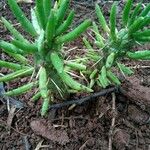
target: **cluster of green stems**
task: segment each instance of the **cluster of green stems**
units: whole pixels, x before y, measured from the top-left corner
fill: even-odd
[[[113,84],[118,86],[122,83],[112,70],[117,67],[123,75],[130,75],[134,73],[130,68],[121,63],[121,60],[125,58],[133,59],[148,60],[150,59],[150,50],[145,50],[136,52],[132,51],[132,47],[137,44],[145,43],[150,41],[150,30],[147,28],[150,23],[150,7],[149,3],[143,10],[141,2],[135,8],[131,10],[132,6],[133,0],[128,0],[123,10],[122,17],[123,25],[119,31],[116,27],[117,9],[117,3],[115,2],[111,7],[109,24],[108,25],[99,6],[96,3],[95,10],[100,26],[98,26],[93,20],[93,24],[89,18],[69,32],[68,31],[73,21],[74,16],[74,12],[72,9],[68,14],[69,0],[61,0],[53,5],[51,0],[35,0],[35,7],[31,9],[31,21],[28,19],[20,8],[15,0],[8,0],[9,6],[16,18],[27,33],[32,36],[32,41],[27,40],[24,36],[15,29],[12,24],[3,17],[1,19],[5,26],[10,32],[12,35],[12,39],[10,43],[0,39],[0,48],[17,62],[16,63],[0,60],[0,66],[8,68],[12,70],[11,73],[0,77],[0,82],[8,82],[20,78],[30,76],[31,78],[29,83],[5,93],[6,96],[14,96],[22,94],[34,88],[37,89],[31,100],[36,101],[42,97],[43,101],[41,112],[42,116],[46,114],[50,104],[54,101],[54,97],[58,94],[63,99],[71,93],[84,92],[94,92],[93,88],[96,85],[105,88]],[[64,57],[63,45],[74,40],[87,30],[87,28],[90,28],[95,36],[93,43],[89,42],[84,36],[83,41],[87,50],[84,59],[77,55],[76,59],[68,60]],[[89,84],[83,84],[85,83],[82,79],[82,84],[75,80],[71,74],[76,74],[73,72],[79,72]],[[31,54],[33,57],[33,63],[28,59]],[[100,27],[104,32],[100,33]]]

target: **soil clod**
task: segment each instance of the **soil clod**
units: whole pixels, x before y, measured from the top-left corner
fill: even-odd
[[[132,76],[134,77],[129,77],[125,84],[123,84],[122,93],[127,97],[128,97],[129,100],[134,103],[140,107],[141,107],[141,109],[145,110],[150,113],[150,89],[147,87],[140,85],[140,79],[136,78],[138,77]]]
[[[131,120],[132,121],[140,125],[142,125],[150,123],[150,116],[145,112],[139,108],[134,105],[129,105],[128,108],[128,115]]]
[[[116,129],[115,133],[114,131],[113,143],[114,147],[118,150],[124,150],[128,147],[130,136],[125,130],[120,129]]]

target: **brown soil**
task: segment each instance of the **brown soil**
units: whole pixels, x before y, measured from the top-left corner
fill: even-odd
[[[115,102],[110,94],[103,97],[97,98],[97,101],[87,103],[80,106],[77,106],[71,110],[66,107],[56,111],[52,109],[49,113],[48,118],[42,120],[39,111],[41,106],[40,102],[35,105],[29,102],[32,93],[28,93],[18,99],[25,102],[26,106],[20,110],[13,108],[8,113],[6,105],[0,103],[0,150],[32,150],[36,149],[47,150],[108,150],[111,141],[113,145],[113,150],[150,150],[150,112],[143,108],[147,108],[147,103],[140,104],[138,99],[138,103],[132,99],[132,95],[124,95],[117,92]],[[139,89],[138,87],[144,86],[143,87],[150,90],[150,68],[146,67],[135,68],[135,75],[133,81],[138,79],[139,83],[135,89]],[[74,0],[71,5],[75,9],[77,14],[76,19],[80,22],[78,18],[82,16],[86,17],[91,16],[94,10],[92,6],[93,2],[83,1],[82,4]],[[15,24],[16,22],[9,9],[5,0],[1,0],[0,5],[0,16],[4,16]],[[10,33],[0,24],[0,38],[10,40]],[[128,62],[124,62],[130,66],[149,66],[150,62],[147,61],[143,62]],[[68,49],[77,46],[78,51],[77,52],[81,54],[79,49],[83,47],[81,40],[77,40],[77,41],[68,45]],[[28,13],[32,4],[21,4],[22,8]],[[27,79],[22,79],[20,83],[14,82],[9,87],[15,87],[26,82]],[[106,10],[105,14],[108,15],[109,5],[102,3],[102,5]],[[8,59],[5,55],[1,53],[1,59]],[[7,73],[7,70],[1,69],[1,73]],[[76,52],[72,51],[70,55],[74,55]],[[19,26],[18,29],[24,33]],[[119,6],[123,6],[121,2]],[[125,91],[129,94],[131,92]],[[147,49],[150,46],[146,46]]]

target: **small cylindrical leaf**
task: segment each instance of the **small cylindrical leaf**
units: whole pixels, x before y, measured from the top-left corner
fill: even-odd
[[[92,78],[89,85],[89,88],[92,88],[94,86],[95,82],[94,78],[93,80]]]
[[[139,42],[144,42],[142,43],[150,42],[150,36],[134,36],[134,39]]]
[[[80,91],[93,92],[93,90],[79,83],[73,79],[73,78],[63,71],[60,75],[61,78],[66,85],[73,89]]]
[[[68,16],[66,20],[65,20],[63,24],[62,23],[56,31],[56,36],[57,36],[65,32],[71,24],[73,20],[74,16],[74,11],[71,11]]]
[[[9,74],[2,77],[0,77],[0,82],[7,82],[16,78],[26,76],[31,75],[33,71],[33,68],[28,68],[30,69],[22,69],[15,72]]]
[[[104,65],[101,70],[101,73],[98,78],[103,88],[106,88],[109,84],[109,82],[106,75],[107,75],[106,72],[107,74],[106,67]]]
[[[39,92],[38,92],[30,99],[35,102],[41,97],[41,93]]]
[[[126,53],[128,58],[133,59],[145,59],[145,57],[150,58],[150,50],[143,50],[143,51],[129,52]]]
[[[45,53],[44,44],[44,32],[45,34],[44,30],[41,30],[40,35],[37,40],[37,43],[38,51],[42,59],[45,59],[46,51]]]
[[[25,52],[26,53],[33,53],[37,51],[37,46],[33,44],[27,43],[22,43],[22,42],[18,40],[14,40],[12,41],[13,45],[14,45]]]
[[[16,39],[22,41],[22,42],[26,42],[27,44],[28,41],[15,29],[12,24],[7,21],[6,19],[2,17],[2,20],[5,26]]]
[[[109,68],[113,65],[115,57],[115,53],[111,53],[107,58],[106,61],[106,65],[105,63],[106,68]]]
[[[85,65],[74,62],[69,61],[65,61],[65,64],[71,68],[79,70],[86,70],[86,66]]]
[[[115,74],[113,73],[109,70],[107,72],[107,77],[114,83],[118,85],[122,84],[121,83]]]
[[[31,21],[34,28],[36,30],[37,34],[40,34],[41,27],[40,27],[37,16],[35,11],[36,10],[31,8]]]
[[[132,75],[134,73],[130,68],[125,66],[124,64],[118,63],[117,64],[118,68],[119,68],[122,73],[122,74],[127,75]]]
[[[150,24],[150,17],[148,16],[146,17],[144,17],[142,23],[140,24],[138,29],[142,29],[147,26],[147,28]]]
[[[46,20],[45,15],[43,3],[43,0],[37,0],[35,1],[36,5],[36,12],[39,23],[41,27],[41,28],[45,29],[46,23],[46,22],[45,18]]]
[[[93,23],[93,30],[96,36],[96,40],[99,42],[99,46],[101,49],[104,45],[103,38],[99,32],[98,27],[94,21]]]
[[[130,36],[133,32],[134,33],[139,30],[140,27],[144,19],[143,17],[139,17],[138,19],[134,21],[134,23],[130,26],[128,31],[129,33]]]
[[[8,0],[8,5],[9,3],[10,8],[17,19],[21,24],[25,31],[26,31],[31,34],[31,35],[36,36],[37,34],[34,28],[29,20],[28,20],[23,12],[19,7],[16,0]]]
[[[6,96],[16,96],[24,93],[29,91],[30,90],[34,87],[38,85],[38,84],[37,80],[36,82],[32,82],[17,88],[12,90],[5,93]]]
[[[55,30],[55,23],[56,19],[54,15],[54,11],[52,9],[48,20],[48,22],[46,28],[46,38],[49,46],[51,47],[52,45],[51,46],[52,42],[54,36]]]
[[[111,8],[110,17],[110,35],[113,41],[116,41],[117,38],[116,33],[116,20],[117,6],[116,7],[117,3],[114,3]]]
[[[86,20],[82,23],[76,28],[72,31],[63,36],[58,37],[56,41],[56,43],[60,44],[72,41],[82,34],[91,24],[91,21],[88,19]]]
[[[5,52],[10,56],[14,58],[14,60],[15,60],[21,63],[22,64],[28,64],[29,62],[29,60],[20,54],[10,53],[12,52],[3,51]]]
[[[149,12],[150,14],[150,2],[144,9],[141,13],[140,16],[145,17]]]
[[[150,29],[146,29],[143,31],[141,31],[134,33],[133,34],[134,37],[141,37],[145,36],[146,37],[150,37]]]
[[[124,26],[127,26],[129,18],[129,16],[131,8],[133,1],[134,0],[127,0],[127,4],[126,2],[123,12],[122,18]]]
[[[0,67],[3,67],[8,68],[14,70],[19,70],[22,69],[27,67],[16,63],[13,63],[5,61],[0,60]]]
[[[62,2],[61,0],[60,6],[57,13],[57,21],[56,25],[59,26],[62,22],[66,14],[67,9],[69,5],[69,0],[63,0]]]
[[[104,17],[100,8],[98,4],[96,4],[95,8],[96,14],[98,18],[98,20],[102,27],[105,32],[109,33],[109,28]]]
[[[96,68],[90,75],[90,79],[94,79],[98,71]]]
[[[52,52],[50,58],[54,67],[57,71],[58,73],[62,73],[64,69],[64,65],[63,61],[56,52]]]
[[[85,45],[88,50],[94,51],[94,50],[91,45],[89,41],[84,37],[83,36],[83,41]]]
[[[129,19],[128,26],[132,25],[133,23],[136,19],[137,16],[138,18],[138,15],[141,9],[142,3],[139,3],[135,8],[132,14],[131,13],[131,17]]]
[[[52,0],[43,0],[43,5],[44,9],[45,19],[46,21],[48,19],[51,11],[52,4]]]
[[[16,53],[22,53],[22,51],[17,48],[17,47],[10,43],[6,42],[2,40],[0,42],[0,48],[7,52],[18,54]]]

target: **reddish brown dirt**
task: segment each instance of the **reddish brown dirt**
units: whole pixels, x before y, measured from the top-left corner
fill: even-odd
[[[108,150],[109,138],[112,136],[113,150],[150,150],[150,115],[140,107],[133,101],[120,94],[116,94],[116,106],[115,110],[112,110],[112,98],[110,94],[104,97],[98,98],[96,102],[91,102],[80,106],[76,106],[73,110],[68,110],[68,107],[64,108],[57,111],[50,111],[48,117],[48,118],[41,120],[40,111],[41,104],[39,103],[35,105],[30,102],[30,98],[32,93],[28,93],[18,98],[25,102],[27,106],[25,108],[18,110],[18,108],[15,112],[12,122],[10,117],[9,124],[7,120],[9,115],[5,104],[0,103],[0,150],[33,150],[39,147],[40,143],[44,147],[40,149],[43,150]],[[149,89],[150,83],[150,68],[141,68],[139,69],[135,69],[135,75],[139,80],[141,85],[143,85]],[[89,17],[93,11],[93,7],[90,7],[91,3],[85,6],[85,4],[81,5],[77,3],[72,3],[72,5],[78,13],[77,16],[83,15],[88,13]],[[4,16],[8,19],[15,23],[14,17],[13,17],[6,4],[5,0],[1,0],[0,11],[0,16]],[[9,32],[1,25],[0,38],[9,40],[10,36]],[[149,66],[149,62],[137,62],[139,63],[125,61],[125,63],[131,66],[139,65],[142,66]],[[77,40],[76,42],[69,44],[69,48],[78,47],[78,53],[80,53],[79,48],[82,48],[81,40]],[[28,80],[23,78],[20,83],[14,82],[9,87],[16,87],[22,84]],[[22,8],[27,12],[30,10],[31,4],[21,4]],[[115,119],[115,125],[113,128],[113,135],[110,134],[111,124],[114,117]],[[106,15],[109,14],[107,10],[109,10],[109,5],[103,5],[106,9]],[[7,73],[7,70],[3,69],[1,70],[3,73]],[[71,55],[73,55],[77,52],[72,52]],[[1,52],[1,60],[3,55]],[[17,28],[22,31],[19,27]],[[3,56],[7,59],[5,55]]]

